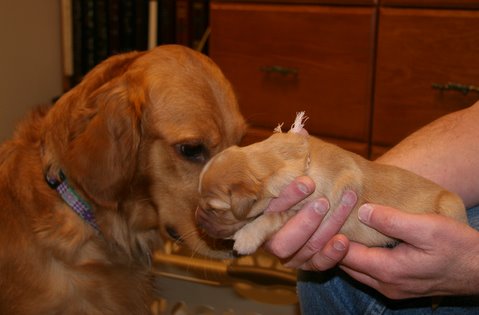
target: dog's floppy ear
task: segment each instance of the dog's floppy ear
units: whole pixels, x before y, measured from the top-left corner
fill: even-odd
[[[76,182],[86,193],[89,197],[94,199],[97,203],[105,205],[119,199],[133,177],[136,164],[140,138],[140,117],[138,117],[134,107],[121,87],[116,87],[117,91],[105,92],[95,96],[93,101],[99,103],[97,113],[87,121],[84,130],[75,136],[69,144],[63,160],[65,175]]]
[[[103,85],[108,82],[123,75],[134,61],[146,53],[144,52],[130,52],[128,53],[118,54],[107,59],[95,67],[89,72],[85,76],[79,85],[74,89],[81,89],[81,93],[84,96],[88,96]]]
[[[133,177],[136,166],[140,137],[140,117],[142,108],[146,101],[145,88],[128,75],[127,69],[138,56],[139,52],[111,58],[93,70],[79,86],[60,99],[53,108],[45,126],[46,131],[43,140],[44,160],[44,167],[50,176],[57,176],[61,170],[69,181],[84,193],[87,198],[102,206],[113,206],[125,191]]]

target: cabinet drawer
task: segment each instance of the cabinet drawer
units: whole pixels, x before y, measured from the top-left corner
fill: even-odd
[[[388,146],[393,145],[410,133],[433,120],[447,113],[472,105],[479,97],[479,93],[475,92],[464,93],[456,90],[442,90],[432,88],[436,84],[445,88],[448,82],[466,86],[470,85],[479,86],[479,26],[479,11],[390,9],[381,9],[378,43],[377,67],[373,132],[373,144]]]
[[[301,4],[318,4],[339,5],[372,5],[376,4],[378,0],[300,0],[302,1],[294,0],[214,0],[217,2],[245,2],[268,3],[278,3]]]
[[[328,142],[333,143],[345,149],[358,154],[368,159],[368,145],[367,143],[336,139],[338,138],[319,137],[323,140]],[[260,128],[248,128],[247,132],[240,145],[245,146],[257,142],[264,140],[273,134],[273,130],[269,130]]]
[[[479,2],[476,0],[381,0],[381,4],[385,6],[390,6],[424,7],[449,8],[479,8]]]
[[[342,7],[267,5],[211,3],[211,25],[210,54],[231,81],[237,93],[241,109],[248,122],[254,127],[263,127],[271,131],[279,122],[292,123],[296,112],[305,110],[310,119],[307,124],[308,130],[313,133],[328,136],[363,141],[367,141],[370,117],[371,81],[374,9],[370,8]]]

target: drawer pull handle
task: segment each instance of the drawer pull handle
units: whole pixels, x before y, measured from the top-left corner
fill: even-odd
[[[456,83],[448,82],[450,83],[442,84],[434,83],[432,84],[432,88],[442,91],[447,91],[449,90],[458,91],[466,95],[470,92],[475,92],[479,93],[479,87],[471,85],[465,85]]]
[[[290,68],[276,65],[271,65],[273,66],[264,66],[260,68],[261,71],[266,73],[268,74],[273,73],[277,73],[283,75],[292,75],[296,76],[298,73],[298,69],[294,68]]]

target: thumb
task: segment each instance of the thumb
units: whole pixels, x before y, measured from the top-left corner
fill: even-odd
[[[424,228],[428,226],[428,217],[423,215],[410,213],[386,206],[371,204],[363,204],[358,210],[358,217],[361,222],[390,237],[404,241],[408,243],[413,244],[422,239],[431,232],[427,229]]]

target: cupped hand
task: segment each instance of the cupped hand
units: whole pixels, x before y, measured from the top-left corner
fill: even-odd
[[[329,210],[329,201],[324,198],[315,199],[309,202],[276,233],[270,239],[265,245],[265,249],[282,260],[286,267],[310,270],[325,270],[333,267],[343,258],[348,249],[349,241],[344,235],[337,234],[349,215],[357,200],[356,194],[352,191],[347,191],[343,194],[340,206],[336,209]],[[283,211],[290,208],[311,194],[315,190],[314,182],[308,177],[299,177],[284,189],[278,198],[272,200],[266,211]],[[324,220],[328,211],[333,211],[328,218]]]
[[[359,209],[359,217],[362,222],[387,235],[403,241],[394,248],[369,248],[361,244],[351,242],[347,253],[339,266],[355,279],[377,290],[389,298],[397,299],[438,295],[456,295],[479,294],[479,232],[465,224],[441,215],[431,214],[411,214],[390,207],[366,204]]]

